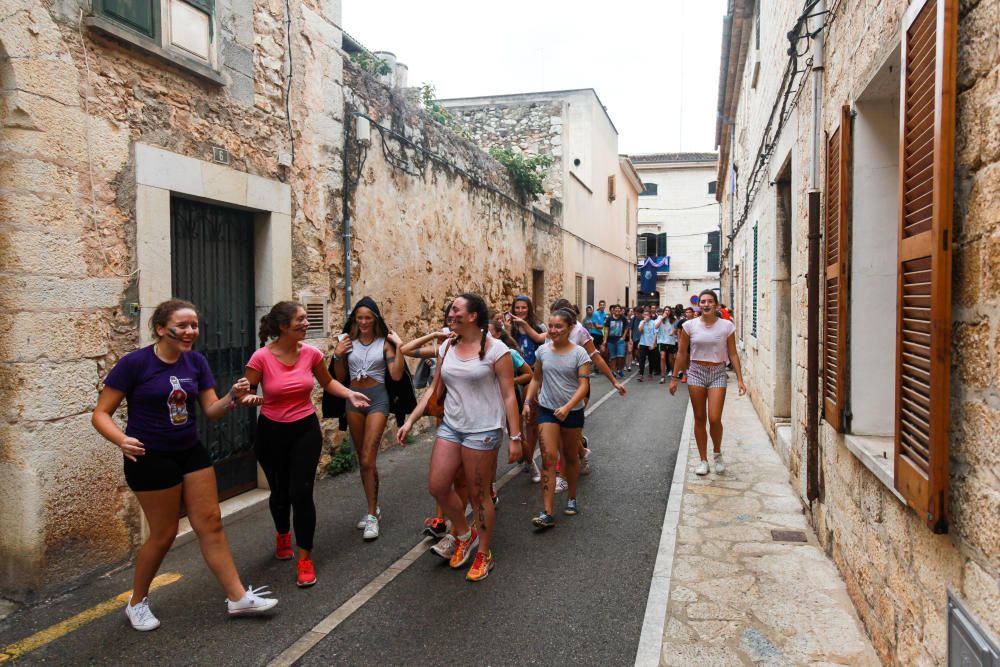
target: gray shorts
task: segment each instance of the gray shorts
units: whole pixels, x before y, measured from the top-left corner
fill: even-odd
[[[490,451],[498,449],[503,441],[503,429],[501,428],[478,432],[460,432],[449,426],[444,420],[437,429],[436,437],[472,449],[483,451]]]
[[[365,395],[369,400],[370,404],[368,408],[355,408],[348,400],[346,406],[346,411],[366,415],[373,413],[382,413],[386,415],[390,415],[389,398],[385,383],[381,383],[373,387],[367,388],[358,388],[353,390]]]
[[[692,362],[689,366],[687,374],[687,382],[688,386],[693,386],[709,388],[726,388],[728,378],[725,364],[721,364],[716,366],[704,365]]]

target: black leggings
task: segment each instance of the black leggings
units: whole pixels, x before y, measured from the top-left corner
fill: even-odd
[[[260,415],[257,424],[255,452],[270,486],[269,506],[277,533],[288,533],[290,529],[290,513],[293,517],[296,543],[301,549],[312,550],[316,523],[316,512],[313,497],[313,487],[322,446],[322,434],[317,416],[313,414],[293,422],[276,422]]]
[[[639,346],[638,360],[640,377],[643,373],[648,359],[649,367],[649,371],[651,376],[659,372],[659,353],[658,349],[654,344],[653,348],[642,345]]]

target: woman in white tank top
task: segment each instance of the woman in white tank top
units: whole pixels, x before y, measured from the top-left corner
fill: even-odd
[[[735,340],[735,327],[732,322],[719,317],[717,295],[712,289],[700,292],[699,303],[702,316],[685,321],[680,331],[676,363],[669,387],[671,395],[676,393],[678,376],[687,371],[687,387],[695,419],[694,431],[701,461],[696,470],[697,475],[706,475],[709,471],[707,452],[708,430],[712,437],[715,474],[722,474],[725,469],[721,452],[723,429],[721,420],[728,378],[726,370],[727,362],[731,363],[737,378],[739,395],[743,396],[746,392]]]

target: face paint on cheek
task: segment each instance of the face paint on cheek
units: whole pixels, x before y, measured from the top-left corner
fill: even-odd
[[[170,327],[167,331],[167,336],[174,340],[180,340],[176,327]]]

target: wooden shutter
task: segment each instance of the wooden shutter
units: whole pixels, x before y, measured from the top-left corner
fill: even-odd
[[[667,233],[660,233],[656,235],[656,254],[659,258],[667,255]]]
[[[948,450],[951,332],[951,236],[953,192],[955,101],[958,0],[917,0],[906,12],[903,23],[900,134],[900,188],[897,289],[897,328],[894,486],[937,533],[947,531],[949,459]]]
[[[849,174],[851,135],[849,106],[842,106],[839,128],[827,139],[825,240],[825,277],[823,364],[823,402],[825,419],[838,432],[843,432],[846,388],[847,342],[847,290],[849,250],[848,237]]]

